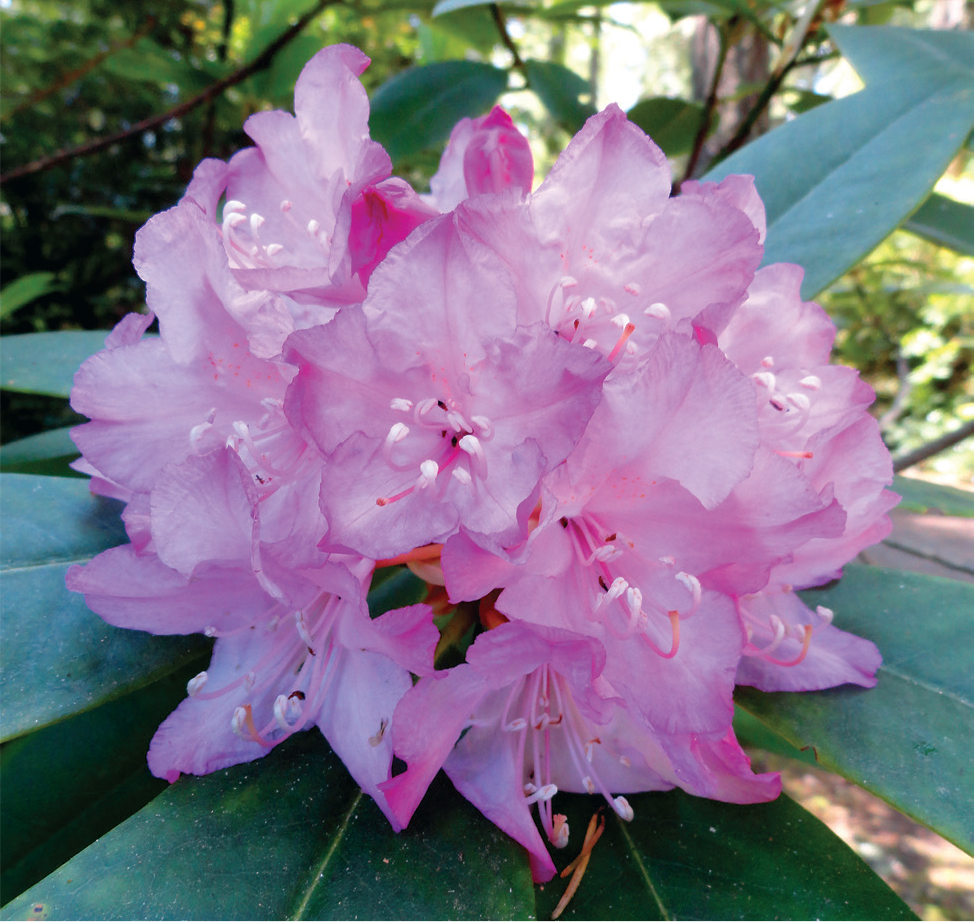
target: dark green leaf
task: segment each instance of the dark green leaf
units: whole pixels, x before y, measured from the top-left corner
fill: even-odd
[[[50,917],[116,919],[372,918],[376,919],[527,918],[534,908],[530,876],[523,850],[467,804],[441,775],[404,833],[396,835],[373,802],[361,792],[315,730],[291,738],[261,760],[197,778],[183,777],[139,812],[5,908],[4,919],[24,916],[40,905]]]
[[[38,272],[23,276],[4,286],[0,294],[0,318],[5,318],[21,307],[59,287],[55,272]]]
[[[734,732],[741,745],[747,749],[759,749],[809,764],[818,765],[812,749],[800,750],[790,744],[783,738],[746,711],[736,705],[734,717]]]
[[[802,294],[810,298],[870,251],[925,199],[972,128],[971,33],[929,32],[920,41],[915,30],[886,27],[830,27],[830,32],[868,82],[866,90],[817,108],[773,130],[720,163],[706,178],[719,179],[731,173],[753,173],[768,216],[765,263],[785,261],[801,264],[806,270]],[[967,42],[967,62],[957,51]]]
[[[579,97],[588,95],[591,91],[588,83],[573,71],[558,63],[533,60],[527,60],[524,65],[529,88],[534,91],[556,121],[568,131],[577,132],[588,118],[595,113],[594,106],[580,101]]]
[[[923,513],[931,511],[956,516],[973,518],[973,492],[897,475],[894,480],[892,489],[902,496],[902,500],[898,507],[900,510]]]
[[[0,449],[0,471],[4,472],[42,474],[49,476],[78,476],[67,466],[69,462],[77,458],[79,454],[69,435],[72,427],[65,427],[45,432],[3,445]]]
[[[404,566],[395,568],[383,568],[376,571],[368,597],[369,613],[374,617],[387,611],[415,604],[422,601],[426,595],[427,585]]]
[[[921,206],[918,210],[905,221],[904,228],[923,238],[968,256],[975,255],[975,235],[972,230],[975,225],[975,210],[972,205],[955,201],[934,192]]]
[[[75,373],[83,361],[103,348],[107,331],[62,331],[0,337],[0,387],[7,390],[61,397],[69,397]]]
[[[207,647],[204,638],[154,637],[143,632],[114,629],[88,610],[81,596],[67,591],[63,581],[68,566],[126,540],[119,516],[120,503],[91,495],[84,480],[12,474],[0,474],[0,510],[4,531],[1,565],[4,587],[0,603],[0,662],[0,722],[5,740],[90,709],[169,673]]]
[[[507,73],[488,64],[466,61],[447,61],[408,69],[393,77],[378,89],[371,100],[370,128],[372,137],[384,146],[394,161],[446,141],[458,119],[484,114],[507,87]]]
[[[884,658],[874,690],[848,686],[818,692],[764,694],[748,688],[736,689],[736,702],[797,748],[814,747],[819,763],[860,785],[971,853],[973,821],[973,706],[972,702],[973,642],[972,601],[970,584],[912,573],[849,565],[842,579],[831,588],[803,593],[808,605],[825,605],[835,611],[837,626],[876,642]]]
[[[458,10],[478,6],[485,6],[490,4],[493,0],[440,0],[434,6],[431,15],[435,17]]]
[[[606,830],[595,846],[579,889],[560,918],[564,919],[912,919],[913,913],[861,859],[818,820],[785,795],[768,804],[736,805],[696,798],[679,791],[628,796],[636,818],[627,825],[606,810]],[[589,796],[559,795],[554,806],[568,816],[571,833],[570,847],[557,858],[557,866],[566,865],[578,852],[586,826],[600,802]],[[537,919],[549,918],[568,882],[557,878],[537,890]]]
[[[201,661],[146,688],[98,708],[6,744],[0,754],[0,778],[4,793],[1,806],[4,861],[1,903],[5,903],[55,869],[145,805],[165,788],[167,783],[151,776],[146,765],[146,753],[156,728],[185,695],[187,680],[206,663]]]
[[[704,107],[700,104],[664,97],[658,97],[640,101],[627,112],[627,117],[637,125],[670,157],[676,157],[688,153],[692,148],[704,115]]]

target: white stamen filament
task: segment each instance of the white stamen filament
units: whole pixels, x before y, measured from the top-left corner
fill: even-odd
[[[611,801],[617,814],[620,818],[627,822],[633,821],[634,815],[634,811],[624,796],[620,795]]]
[[[415,486],[419,490],[423,490],[435,483],[439,468],[436,461],[431,459],[427,459],[420,463],[420,475]]]
[[[396,397],[391,400],[390,407],[392,410],[402,412],[410,412],[413,408],[413,402],[405,398]]]

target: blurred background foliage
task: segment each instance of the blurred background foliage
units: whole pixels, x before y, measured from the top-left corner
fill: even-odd
[[[701,175],[715,162],[758,134],[826,100],[856,91],[861,85],[820,27],[828,21],[972,29],[971,0],[822,0],[660,0],[656,3],[607,3],[569,0],[491,5],[464,0],[257,0],[159,0],[121,4],[104,0],[3,0],[0,110],[2,291],[0,329],[5,334],[76,329],[106,329],[144,304],[144,287],[131,266],[134,233],[150,215],[175,203],[202,157],[224,158],[249,142],[241,126],[248,115],[263,108],[291,108],[295,78],[308,58],[324,45],[341,41],[361,47],[374,61],[362,79],[379,109],[396,103],[387,84],[413,65],[465,61],[486,66],[478,79],[502,75],[502,102],[532,139],[540,180],[570,136],[596,108],[615,100],[668,152],[676,178]],[[879,393],[875,409],[892,452],[903,456],[973,420],[972,230],[970,209],[960,211],[959,232],[941,245],[899,229],[869,257],[819,295],[838,325],[837,359],[857,367]],[[380,111],[372,132],[393,151],[395,171],[425,191],[453,118],[418,115],[410,136],[386,139]],[[63,400],[3,391],[3,442],[74,421]],[[971,138],[937,188],[953,203],[973,201]],[[949,478],[972,479],[970,437],[925,463]]]

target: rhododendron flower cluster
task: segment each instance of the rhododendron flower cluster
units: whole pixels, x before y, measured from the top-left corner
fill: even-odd
[[[315,724],[397,830],[405,826],[441,767],[465,797],[528,849],[537,881],[555,873],[548,846],[565,846],[572,834],[558,808],[558,791],[596,793],[624,820],[634,819],[626,794],[673,788],[737,803],[767,801],[780,793],[776,774],[755,775],[731,728],[735,683],[771,690],[819,689],[847,682],[870,687],[881,658],[872,643],[836,629],[826,608],[809,609],[794,590],[822,584],[889,529],[891,462],[867,408],[874,396],[853,370],[828,363],[834,327],[819,307],[800,298],[801,268],[762,263],[764,210],[750,177],[686,184],[676,197],[663,153],[613,105],[589,120],[535,191],[530,146],[503,110],[457,124],[427,196],[391,175],[390,157],[368,135],[368,100],[358,78],[369,61],[353,47],[335,45],[312,58],[295,87],[295,113],[259,112],[244,124],[255,144],[228,161],[203,161],[182,200],[138,232],[134,265],[147,284],[149,315],[128,315],[76,375],[72,406],[92,420],[73,431],[94,491],[121,499],[129,542],[69,571],[68,581],[107,622],[162,634],[202,632],[216,639],[210,667],[189,682],[187,698],[156,732],[148,756],[152,772],[171,781],[258,758],[295,732]],[[376,568],[406,563],[430,585],[427,601],[371,618],[365,600]],[[480,613],[461,664],[440,669],[434,613]]]

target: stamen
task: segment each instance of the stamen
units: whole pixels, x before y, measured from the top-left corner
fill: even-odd
[[[753,381],[757,384],[763,387],[771,394],[775,390],[776,384],[776,380],[775,375],[770,372],[756,372],[751,376]]]
[[[539,802],[548,802],[558,793],[558,789],[556,785],[552,784],[546,784],[525,799],[528,805]]]
[[[280,207],[281,213],[286,213],[290,211],[293,207],[293,203],[289,200],[281,200]]]
[[[319,230],[321,226],[319,222],[315,219],[310,219],[307,225],[307,232],[313,237],[317,236]]]
[[[632,282],[634,283],[625,284],[622,289],[629,294],[634,296],[638,296],[641,292],[641,288],[638,283]]]
[[[810,459],[814,457],[813,451],[793,451],[775,450],[775,453],[785,458]]]
[[[471,422],[477,431],[478,437],[486,441],[492,439],[494,432],[494,428],[490,419],[484,416],[471,416]]]
[[[810,375],[803,378],[798,382],[800,386],[813,391],[820,389],[822,385],[821,379],[815,375]]]
[[[202,671],[187,682],[187,692],[188,696],[193,697],[205,686],[208,680],[208,675],[206,671]]]
[[[383,444],[382,450],[384,459],[388,465],[393,466],[392,451],[395,444],[403,440],[410,434],[410,428],[401,422],[397,422],[391,427]]]
[[[224,216],[225,218],[229,212],[246,212],[246,205],[238,200],[228,200],[224,206]]]
[[[231,724],[236,735],[247,741],[256,742],[267,748],[272,748],[274,743],[261,736],[254,722],[252,708],[249,703],[235,709]]]
[[[685,617],[689,617],[699,607],[702,596],[702,589],[700,581],[694,575],[681,571],[676,574],[675,579],[681,583],[692,595],[692,608],[691,612],[685,613]]]
[[[617,815],[626,822],[632,821],[634,817],[634,811],[624,796],[620,795],[612,800]]]
[[[413,409],[413,402],[405,398],[396,397],[391,400],[390,407],[393,411],[408,412]]]
[[[380,727],[377,733],[368,739],[370,746],[375,747],[379,746],[381,743],[386,730],[389,726],[389,722],[388,718],[383,717],[380,722]]]
[[[473,461],[478,474],[483,480],[487,475],[487,463],[485,455],[479,439],[471,433],[461,438],[458,443],[458,447],[469,455]]]
[[[579,308],[586,320],[590,319],[595,313],[597,309],[597,305],[595,299],[591,297],[588,297],[579,304]]]
[[[314,654],[312,637],[310,635],[305,624],[303,611],[296,611],[294,617],[297,631],[302,640],[311,653]]]
[[[550,840],[553,846],[560,849],[566,847],[569,839],[570,831],[566,816],[561,814],[555,814],[553,818],[553,830]]]
[[[605,826],[605,819],[600,815],[594,814],[590,821],[580,854],[569,866],[562,871],[561,876],[565,877],[572,872],[572,877],[568,886],[552,915],[552,920],[558,919],[575,893],[587,868],[592,849],[600,837]],[[599,816],[599,827],[596,827],[597,816]]]
[[[765,356],[761,361],[761,366],[765,368],[772,368],[774,365],[774,358],[771,356]]]
[[[791,667],[800,664],[805,658],[808,653],[813,630],[811,625],[805,625],[803,628],[804,636],[802,649],[797,657],[790,661],[783,661],[767,656],[764,657],[767,661],[775,665],[786,667]]]
[[[261,227],[265,222],[265,218],[256,212],[251,214],[250,219],[250,226],[252,234],[256,237],[258,234]]]
[[[679,612],[671,610],[667,613],[671,623],[672,635],[672,646],[670,651],[665,653],[644,633],[640,635],[643,639],[657,655],[665,659],[672,659],[677,653],[679,648],[680,636],[680,627]]]
[[[643,310],[645,315],[662,321],[669,324],[671,318],[671,313],[668,307],[663,302],[654,302]]]
[[[611,318],[611,323],[623,330],[630,322],[629,316],[624,313],[619,313]]]
[[[834,616],[833,610],[819,604],[816,608],[816,613],[822,618],[825,623],[824,626],[832,623]]]
[[[472,481],[471,475],[465,468],[456,467],[451,470],[451,475],[463,485],[470,485]]]
[[[634,324],[627,322],[620,337],[613,349],[607,357],[611,363],[616,357],[636,328]]]
[[[283,245],[276,243],[268,245],[265,249],[266,255],[269,257],[273,257],[275,256],[284,249]]]
[[[416,486],[417,490],[423,490],[435,483],[439,468],[436,461],[430,459],[426,459],[420,463],[420,474]]]

